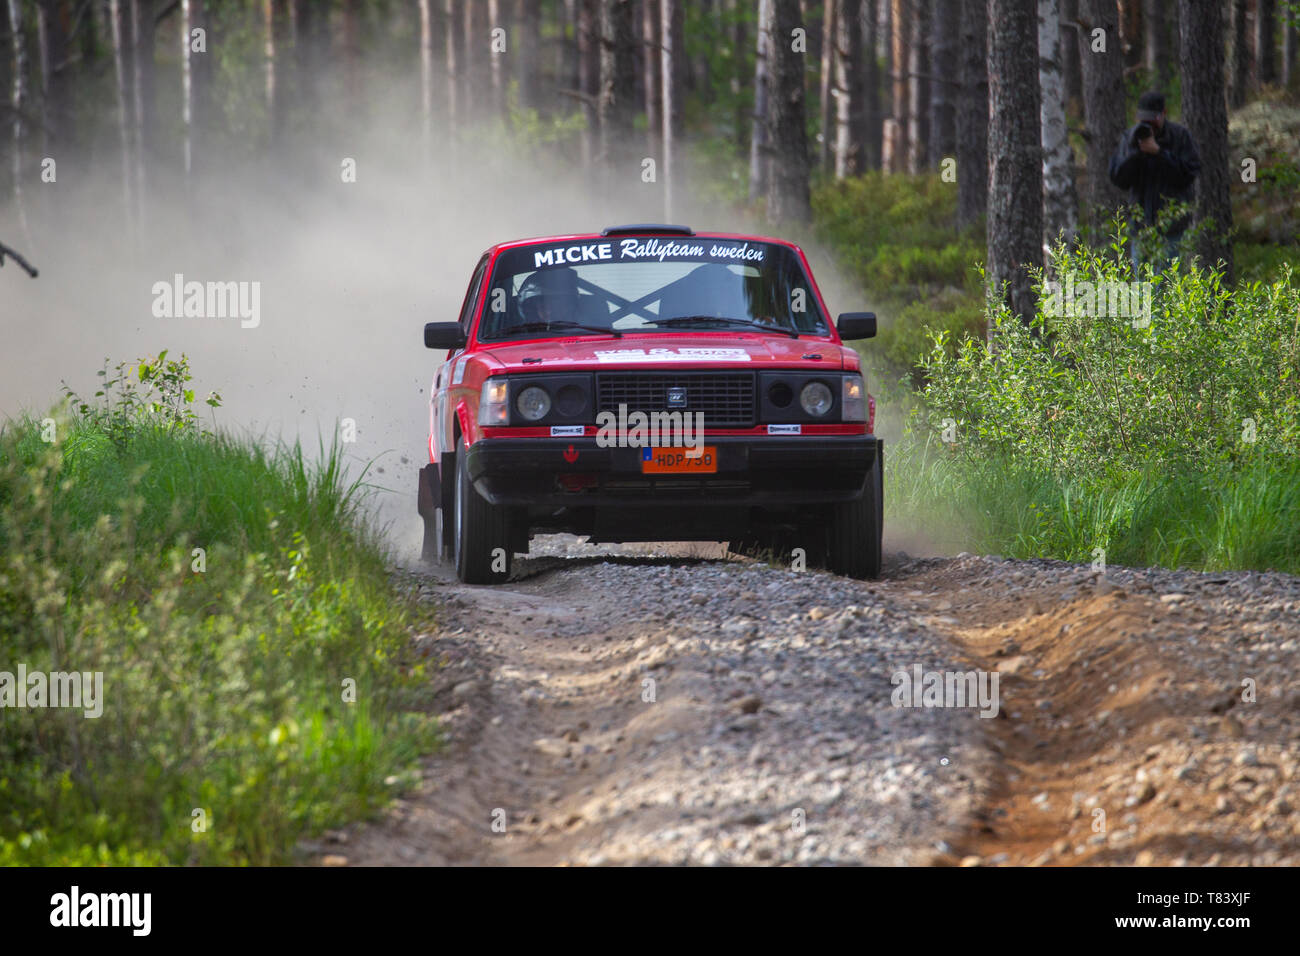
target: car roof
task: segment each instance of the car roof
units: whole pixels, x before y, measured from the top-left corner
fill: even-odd
[[[758,242],[782,245],[802,253],[799,246],[788,240],[760,235],[709,231],[687,233],[679,231],[669,231],[661,227],[647,226],[643,230],[630,227],[609,227],[618,230],[616,236],[601,232],[551,235],[505,241],[494,245],[485,250],[484,255],[494,255],[503,250],[533,245],[561,242],[612,240],[629,237],[662,238],[666,240],[687,241],[694,239],[713,239]]]

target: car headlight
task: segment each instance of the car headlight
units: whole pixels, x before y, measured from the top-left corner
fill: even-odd
[[[520,392],[515,402],[517,410],[525,420],[533,422],[538,421],[546,416],[550,411],[552,402],[549,395],[543,388],[536,386],[528,386]]]
[[[488,378],[483,384],[480,396],[478,421],[480,425],[492,426],[508,424],[509,418],[508,401],[508,382],[502,378]]]
[[[858,374],[844,375],[842,382],[842,403],[841,420],[845,422],[866,422],[866,393],[862,376]]]
[[[831,409],[833,405],[833,396],[830,389],[824,384],[820,382],[810,382],[803,387],[800,394],[800,402],[804,411],[811,416],[818,417],[826,415]]]

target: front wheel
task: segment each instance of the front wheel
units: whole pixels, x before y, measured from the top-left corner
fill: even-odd
[[[832,506],[828,531],[828,569],[835,573],[859,579],[879,577],[882,565],[883,511],[882,444],[878,442],[875,456],[862,493],[856,500]]]
[[[512,563],[508,509],[488,502],[474,488],[468,474],[467,455],[463,449],[456,457],[455,520],[453,535],[456,572],[460,581],[471,584],[501,583],[508,578]]]

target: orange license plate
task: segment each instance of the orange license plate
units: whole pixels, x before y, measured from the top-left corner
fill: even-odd
[[[696,457],[689,457],[688,452],[696,449],[661,447],[649,447],[642,449],[642,474],[712,474],[717,472],[717,446],[706,446],[698,450],[702,452]]]

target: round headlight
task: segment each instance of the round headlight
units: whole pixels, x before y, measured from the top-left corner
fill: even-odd
[[[829,388],[821,382],[809,382],[800,392],[800,403],[805,412],[816,417],[824,416],[831,410],[833,403],[833,397]]]
[[[516,407],[523,418],[529,421],[537,421],[545,417],[551,409],[551,399],[545,390],[537,386],[529,386],[521,391],[516,400]]]

